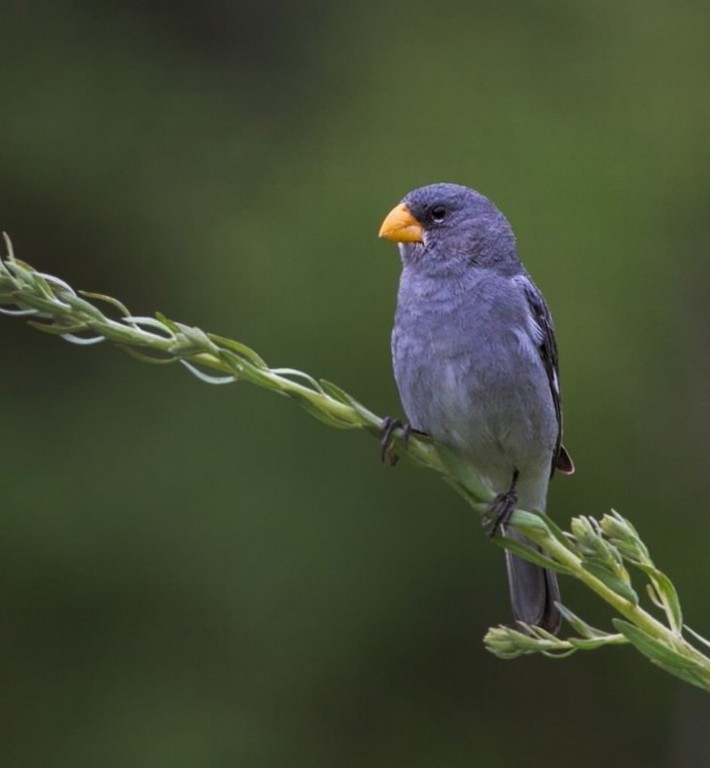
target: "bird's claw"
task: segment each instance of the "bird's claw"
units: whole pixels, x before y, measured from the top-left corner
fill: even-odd
[[[499,531],[510,519],[517,503],[518,498],[516,491],[509,491],[500,494],[491,502],[484,520],[484,525],[490,538],[495,538]]]
[[[516,506],[518,501],[517,486],[519,471],[515,469],[513,475],[511,486],[509,490],[496,496],[490,504],[484,519],[484,526],[487,530],[488,534],[491,539],[495,537],[503,526],[508,523]]]
[[[382,436],[379,442],[380,446],[380,455],[382,463],[388,466],[395,466],[399,460],[399,456],[394,450],[394,432],[399,429],[402,430],[402,438],[405,448],[412,430],[411,425],[389,416],[383,419],[382,428]]]

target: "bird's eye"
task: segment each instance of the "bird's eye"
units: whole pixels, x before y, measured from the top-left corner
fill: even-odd
[[[434,221],[439,222],[443,221],[446,216],[446,209],[442,206],[436,206],[431,210],[431,214]]]

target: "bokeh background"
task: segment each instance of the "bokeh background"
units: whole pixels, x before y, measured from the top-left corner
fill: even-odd
[[[291,365],[338,382],[381,415],[400,413],[387,348],[399,266],[395,248],[375,238],[382,217],[411,188],[439,179],[468,183],[493,198],[513,222],[524,260],[553,307],[561,352],[568,443],[579,471],[554,481],[550,509],[564,525],[572,514],[600,514],[613,505],[632,519],[681,592],[689,624],[708,634],[708,514],[710,159],[710,6],[700,2],[402,2],[105,2],[43,0],[3,5],[0,95],[0,226],[11,234],[18,256],[83,288],[117,296],[139,315],[155,311],[249,343],[273,365]],[[394,472],[381,466],[371,437],[328,430],[289,401],[244,385],[209,388],[178,367],[147,367],[107,347],[77,348],[33,331],[20,320],[2,317],[0,595],[0,759],[5,766],[142,767],[430,767],[543,765],[694,766],[707,764],[708,701],[623,647],[554,661],[534,657],[503,663],[485,652],[480,641],[488,626],[509,619],[502,553],[487,541],[474,514],[434,476],[402,463]],[[606,627],[607,612],[575,585],[562,582],[567,605]]]

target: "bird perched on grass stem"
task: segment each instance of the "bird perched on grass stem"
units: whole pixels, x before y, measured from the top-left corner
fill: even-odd
[[[431,435],[465,459],[497,496],[491,507],[494,532],[526,540],[505,525],[514,507],[544,511],[550,478],[556,469],[571,474],[574,465],[561,442],[562,427],[557,348],[550,314],[543,297],[518,258],[514,234],[507,219],[486,197],[462,185],[443,183],[421,187],[407,194],[385,219],[378,234],[399,244],[402,267],[392,339],[393,366],[402,403],[411,427]],[[557,633],[560,621],[557,575],[505,551],[513,612],[517,620]]]

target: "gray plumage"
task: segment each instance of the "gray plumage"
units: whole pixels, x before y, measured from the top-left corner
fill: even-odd
[[[402,268],[392,340],[394,371],[404,409],[412,427],[428,433],[465,457],[496,495],[509,491],[515,475],[519,508],[545,510],[549,479],[556,468],[572,472],[572,463],[561,444],[561,412],[557,373],[557,352],[551,319],[543,297],[518,259],[513,232],[506,218],[488,199],[467,187],[451,184],[435,184],[412,191],[401,201],[416,226],[406,238],[383,234],[399,241]],[[556,575],[506,552],[512,605],[515,618],[556,632],[561,618],[553,603],[560,599]],[[504,535],[517,535],[503,526]]]

